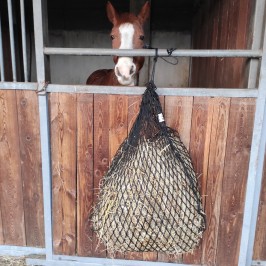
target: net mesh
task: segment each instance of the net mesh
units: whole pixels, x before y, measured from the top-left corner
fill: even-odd
[[[143,96],[140,111],[127,139],[122,143],[115,156],[108,171],[103,178],[100,187],[99,198],[92,215],[92,223],[100,241],[104,243],[109,253],[132,251],[154,251],[165,252],[169,254],[178,254],[192,252],[198,244],[205,229],[205,216],[202,209],[201,199],[198,189],[197,179],[188,153],[175,130],[167,127],[162,118],[162,110],[154,83],[150,82]]]

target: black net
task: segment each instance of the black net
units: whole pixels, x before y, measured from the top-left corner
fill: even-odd
[[[108,171],[104,177],[100,186],[99,200],[94,209],[92,216],[93,226],[101,242],[105,244],[108,252],[143,251],[157,251],[175,254],[190,252],[197,246],[205,229],[205,216],[202,209],[201,198],[199,193],[197,179],[188,153],[175,130],[167,127],[163,119],[161,107],[154,83],[150,82],[143,96],[140,111],[127,139],[124,140],[116,154]]]

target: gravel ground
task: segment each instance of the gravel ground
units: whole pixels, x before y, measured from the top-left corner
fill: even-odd
[[[26,266],[25,257],[13,257],[4,256],[0,257],[0,266]]]

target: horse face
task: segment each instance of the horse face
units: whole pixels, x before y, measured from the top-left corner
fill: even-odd
[[[107,13],[109,20],[113,23],[113,27],[111,32],[112,46],[115,49],[138,49],[143,48],[144,42],[143,43],[144,37],[143,25],[149,16],[150,10],[150,6],[148,2],[145,3],[141,10],[139,15],[137,16],[127,13],[119,15],[109,1],[107,4]],[[142,67],[144,63],[144,57],[114,57],[115,67],[115,74],[120,84],[123,85],[131,86],[135,85],[136,75]]]

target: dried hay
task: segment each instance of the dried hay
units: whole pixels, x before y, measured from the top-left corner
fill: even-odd
[[[93,212],[92,219],[93,226],[101,242],[103,242],[109,253],[131,251],[158,251],[170,254],[178,254],[190,252],[198,245],[204,230],[204,217],[197,187],[197,180],[188,153],[177,135],[171,134],[170,137],[174,147],[178,152],[177,156],[164,135],[152,141],[146,140],[140,143],[136,148],[122,144],[109,170],[103,179],[100,189],[99,200]],[[127,151],[122,149],[127,146]]]

